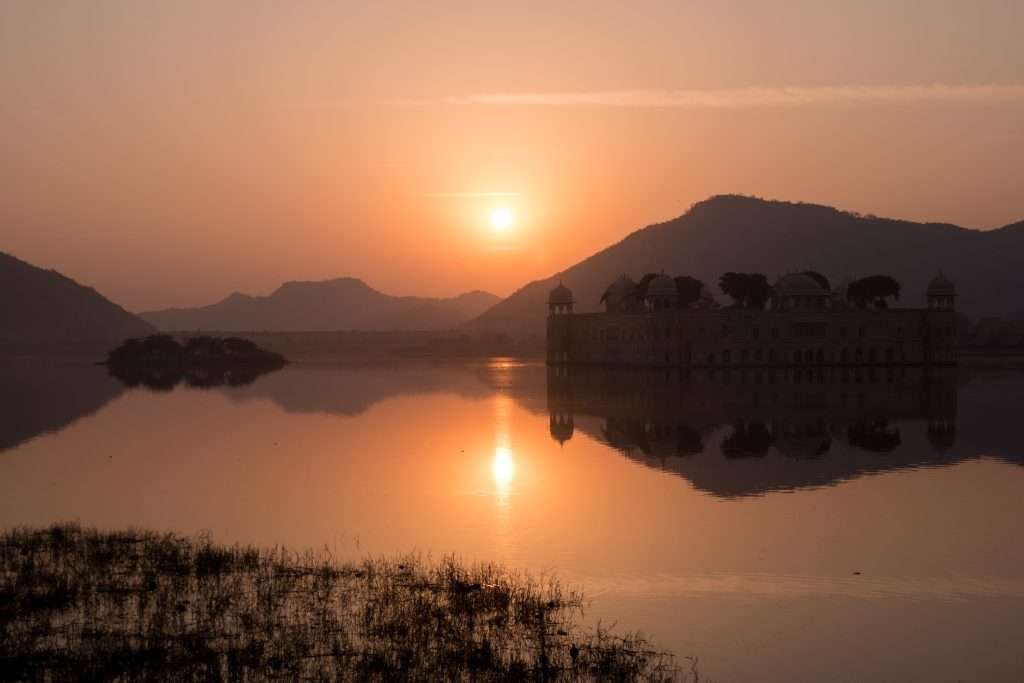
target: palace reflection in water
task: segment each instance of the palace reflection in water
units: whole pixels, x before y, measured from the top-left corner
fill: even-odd
[[[672,372],[605,368],[549,367],[547,387],[551,438],[565,443],[579,428],[639,462],[683,476],[699,489],[726,497],[832,484],[864,473],[906,467],[945,464],[961,459],[951,451],[956,439],[957,397],[957,370],[945,368],[866,368],[778,369]],[[916,442],[924,440],[929,446],[921,449]],[[915,445],[903,447],[908,439]]]
[[[553,574],[595,599],[587,617],[647,631],[680,655],[699,655],[702,673],[713,680],[834,680],[834,671],[857,671],[856,680],[1014,680],[1024,604],[1024,549],[1018,541],[1024,494],[1019,406],[1024,404],[1024,373],[960,368],[939,372],[908,368],[733,370],[729,373],[564,368],[503,358],[481,363],[402,361],[370,366],[294,364],[241,386],[182,381],[169,390],[128,389],[98,365],[14,360],[0,367],[0,524],[6,527],[72,520],[105,528],[141,527],[190,534],[209,531],[218,541],[330,549],[341,556],[419,552],[501,562],[516,569]]]

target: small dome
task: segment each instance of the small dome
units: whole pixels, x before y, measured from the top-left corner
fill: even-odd
[[[826,435],[788,435],[777,439],[774,445],[780,453],[788,457],[798,459],[811,459],[819,457],[827,453],[831,446],[831,438]]]
[[[823,296],[829,294],[814,278],[802,273],[790,273],[779,278],[774,285],[774,291],[776,296]]]
[[[647,296],[652,297],[657,297],[676,296],[678,292],[675,281],[666,274],[662,273],[653,278],[649,283],[647,289]]]
[[[549,425],[550,434],[552,438],[562,444],[571,439],[574,433],[574,427],[572,418],[562,415],[551,415]]]
[[[636,288],[636,283],[628,275],[623,274],[608,286],[601,298],[601,301],[617,302],[628,296],[632,295]]]
[[[548,303],[552,305],[563,305],[572,304],[574,301],[572,293],[570,289],[566,287],[561,282],[549,293]]]
[[[607,288],[606,293],[609,294],[613,293],[618,294],[631,293],[636,285],[632,278],[625,274],[623,274],[618,278]]]
[[[927,289],[927,297],[954,297],[956,294],[954,284],[940,272],[930,283]]]

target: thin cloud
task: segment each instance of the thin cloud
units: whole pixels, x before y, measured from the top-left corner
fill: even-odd
[[[441,192],[439,193],[429,193],[425,196],[436,198],[510,198],[519,196],[519,192]]]
[[[800,87],[752,87],[729,89],[649,90],[543,93],[487,93],[442,98],[444,103],[458,105],[521,106],[590,106],[636,108],[715,108],[726,109],[799,106],[842,103],[873,103],[977,102],[981,103],[1024,102],[1024,84],[978,84],[956,85],[932,84],[926,85]]]

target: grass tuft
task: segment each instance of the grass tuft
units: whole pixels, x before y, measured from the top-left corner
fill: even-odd
[[[653,650],[641,636],[580,628],[582,596],[550,579],[538,581],[493,564],[462,565],[450,557],[434,564],[416,555],[343,564],[326,555],[218,545],[205,536],[197,539],[140,531],[105,533],[69,524],[41,530],[17,529],[0,535],[0,681],[128,680],[222,681],[493,680],[546,681],[663,681],[697,679],[694,667],[684,674],[668,654]]]

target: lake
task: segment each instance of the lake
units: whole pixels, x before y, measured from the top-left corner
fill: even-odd
[[[473,363],[400,361],[362,367],[300,364],[231,386],[126,387],[97,366],[72,361],[11,359],[0,363],[0,527],[70,521],[103,528],[137,527],[191,534],[209,532],[215,540],[329,550],[341,558],[415,552],[492,560],[535,573],[550,573],[584,590],[591,600],[586,619],[644,632],[680,657],[697,656],[703,680],[728,681],[1012,681],[1024,676],[1024,542],[1024,443],[1021,439],[1024,373],[1007,370],[848,370],[676,373],[546,367],[509,358]]]

